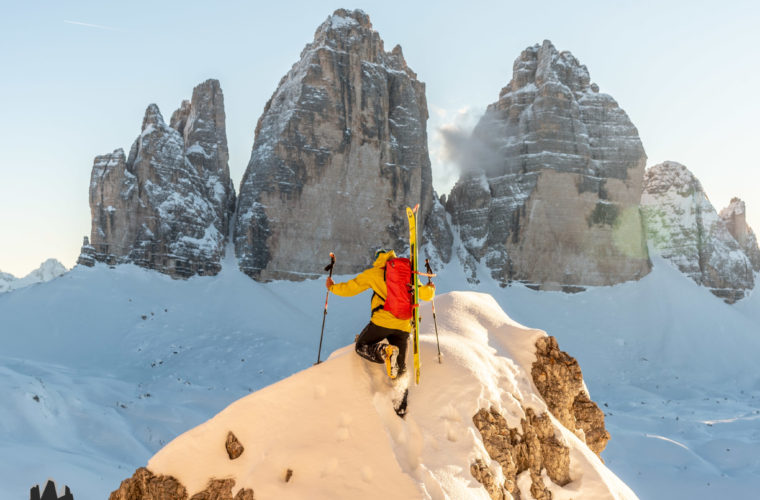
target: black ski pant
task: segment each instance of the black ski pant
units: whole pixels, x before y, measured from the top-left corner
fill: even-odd
[[[400,374],[404,372],[406,368],[406,354],[408,346],[409,333],[399,330],[382,327],[370,322],[359,335],[356,341],[355,350],[362,357],[370,361],[377,363],[384,363],[382,352],[385,345],[381,344],[382,340],[387,339],[389,344],[396,346],[399,350],[397,361]]]

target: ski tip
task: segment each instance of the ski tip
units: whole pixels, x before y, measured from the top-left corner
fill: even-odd
[[[416,214],[418,211],[419,207],[419,203],[418,203],[414,206],[413,211]]]

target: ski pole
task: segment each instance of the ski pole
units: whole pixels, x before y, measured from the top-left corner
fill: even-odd
[[[318,357],[317,361],[315,365],[320,363],[321,351],[324,330],[327,312],[329,295],[329,291],[328,289],[326,296],[323,314],[322,328],[321,329],[319,346]],[[335,261],[335,257],[334,253],[330,252],[330,256],[331,262],[325,267],[325,271],[329,271],[329,277],[331,278]]]
[[[431,299],[432,312],[433,316],[437,344],[438,352],[438,356],[439,364],[442,363],[442,355],[440,349],[440,345],[439,341],[437,325],[434,301],[435,300]],[[426,258],[425,261],[426,270],[429,275],[434,275],[432,271],[431,267],[429,263],[429,259]],[[432,284],[431,276],[428,276],[428,285]]]

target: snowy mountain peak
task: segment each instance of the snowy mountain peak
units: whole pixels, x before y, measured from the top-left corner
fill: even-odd
[[[146,109],[140,134],[134,142],[126,159],[121,149],[95,158],[90,183],[91,233],[77,262],[91,266],[97,261],[113,264],[130,262],[178,277],[218,273],[235,201],[235,193],[229,174],[223,95],[218,80],[208,80],[195,87],[190,101],[184,101],[171,118],[171,126],[166,123],[157,105],[152,103]]]
[[[335,29],[342,29],[354,27],[362,27],[371,29],[372,27],[369,16],[362,9],[349,10],[340,8],[334,11],[334,12],[320,27],[320,29],[324,28]]]
[[[720,215],[725,218],[730,217],[734,215],[743,215],[746,210],[746,206],[744,201],[737,197],[733,197],[728,206],[721,210]]]
[[[142,125],[142,133],[145,134],[151,130],[151,127],[165,127],[166,125],[163,118],[159,108],[156,103],[150,103],[146,109]]]
[[[323,22],[316,30],[313,43],[308,46],[305,50],[313,49],[320,46],[326,46],[339,51],[345,51],[350,50],[350,45],[356,43],[373,45],[378,44],[382,49],[382,41],[372,27],[369,16],[361,10],[354,10],[338,9]]]
[[[67,268],[56,259],[50,258],[43,262],[40,267],[34,270],[22,278],[17,278],[11,274],[0,272],[0,293],[6,292],[26,287],[33,284],[46,282],[56,278],[67,272]]]
[[[577,291],[586,286],[610,285],[624,281],[639,279],[651,270],[638,207],[646,157],[637,129],[612,97],[591,86],[588,71],[570,52],[559,52],[548,40],[524,50],[514,63],[512,79],[480,119],[467,144],[463,174],[449,195],[446,207],[461,238],[465,266],[477,282],[477,268],[484,263],[494,278],[506,283],[520,281],[537,288]]]
[[[391,383],[380,365],[371,364],[354,354],[352,345],[334,352],[326,362],[305,370],[239,400],[208,421],[176,438],[160,451],[110,498],[118,498],[135,485],[149,482],[179,484],[191,496],[224,479],[229,496],[255,491],[256,498],[473,498],[539,495],[578,495],[588,498],[636,498],[583,441],[593,435],[605,435],[602,412],[589,400],[576,361],[558,349],[544,332],[524,327],[509,318],[490,295],[458,291],[438,297],[438,325],[444,362],[437,363],[435,338],[430,321],[422,332],[423,380],[418,387],[408,380]],[[409,385],[407,418],[398,418],[393,406]],[[244,451],[234,460],[224,446],[231,432]],[[591,423],[577,407],[591,404],[598,416]],[[422,314],[430,317],[429,304]],[[558,415],[568,410],[570,419]]]
[[[745,249],[732,233],[730,227],[736,234],[749,232],[742,215],[731,211],[724,211],[726,218],[720,217],[706,195],[699,180],[682,164],[670,161],[653,166],[647,170],[644,179],[644,189],[641,200],[650,251],[669,260],[697,283],[707,287],[717,296],[731,303],[744,297],[747,290],[754,288],[753,263],[750,258],[752,243]],[[735,210],[741,209],[741,204],[737,202],[732,205]]]
[[[694,194],[707,198],[700,182],[688,168],[682,164],[674,161],[667,161],[653,166],[647,169],[644,176],[644,187],[646,194],[650,196],[663,194],[671,190],[681,196],[688,196]]]
[[[314,40],[305,47],[299,59],[281,80],[259,119],[250,160],[241,183],[234,234],[235,250],[242,271],[257,280],[283,279],[300,280],[322,275],[324,256],[332,252],[339,256],[335,267],[338,273],[358,272],[366,266],[368,249],[383,247],[402,251],[409,243],[405,207],[420,204],[419,218],[421,227],[433,208],[432,174],[427,145],[426,125],[428,114],[424,85],[408,67],[399,48],[386,53],[383,42],[364,12],[338,10],[317,29]],[[367,179],[373,179],[371,189],[367,189]]]
[[[575,56],[569,51],[558,51],[551,41],[545,39],[542,44],[536,44],[525,49],[514,63],[512,81],[500,92],[500,98],[529,86],[533,90],[544,85],[549,82],[554,82],[565,86],[577,94],[588,91],[591,85],[589,72],[586,66],[581,64]]]

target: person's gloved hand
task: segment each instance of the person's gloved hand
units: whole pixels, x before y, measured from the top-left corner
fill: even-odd
[[[329,291],[334,284],[334,282],[331,277],[327,277],[326,280],[326,287]]]

